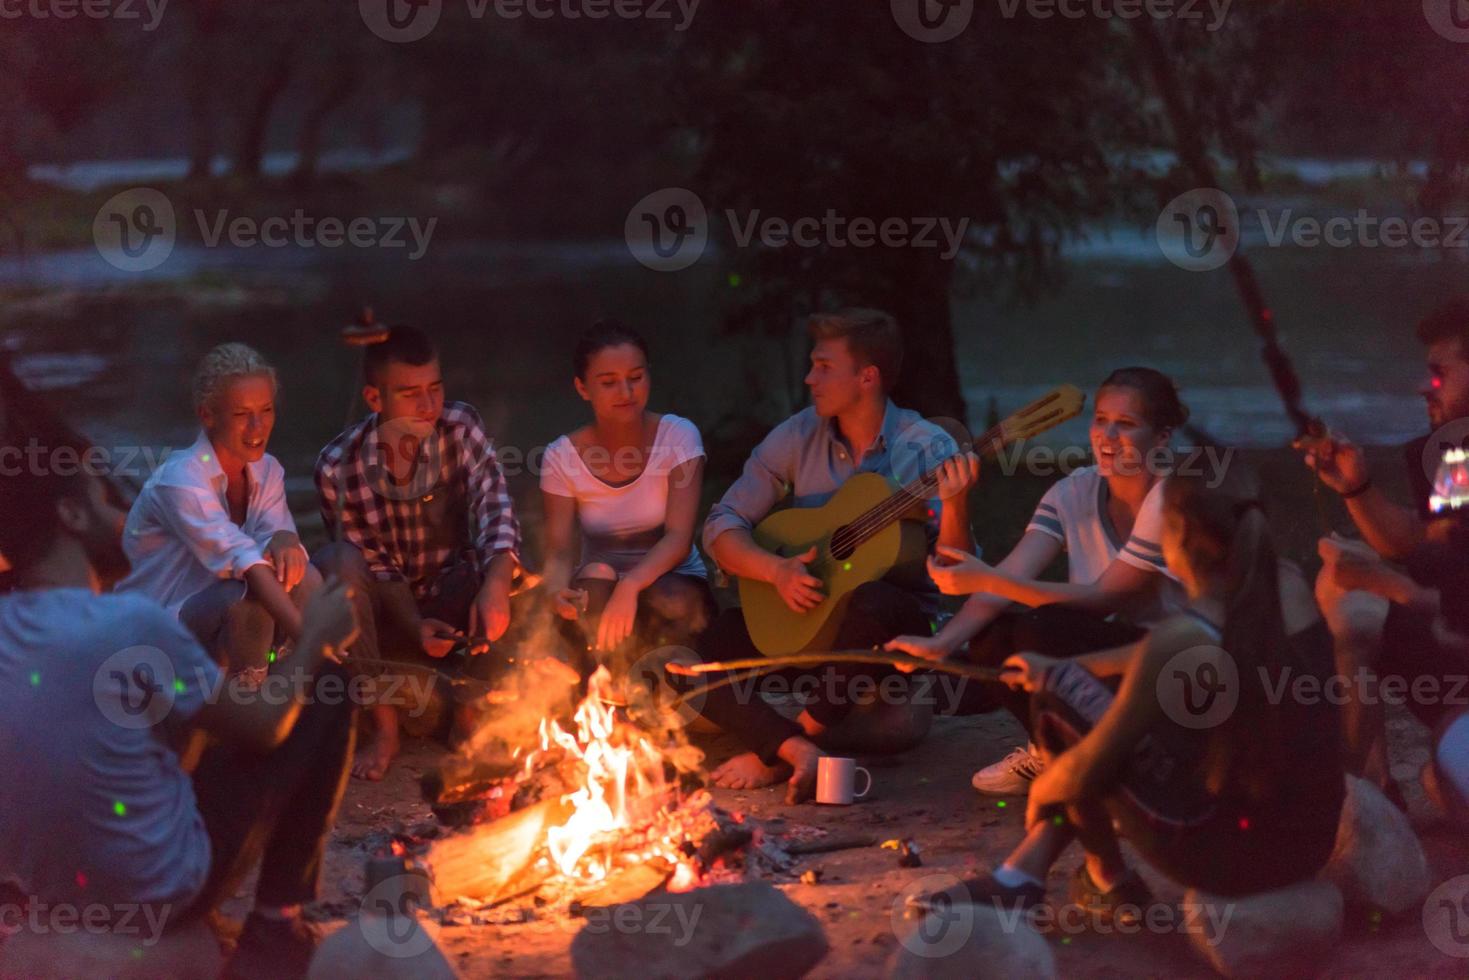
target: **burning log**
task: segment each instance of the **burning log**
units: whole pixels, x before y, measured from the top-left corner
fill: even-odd
[[[434,841],[423,858],[431,873],[434,904],[446,904],[460,895],[493,904],[534,889],[552,874],[552,870],[537,866],[537,859],[542,853],[547,829],[564,824],[573,814],[573,806],[556,797],[522,809],[492,823],[481,825],[469,833],[457,834]]]

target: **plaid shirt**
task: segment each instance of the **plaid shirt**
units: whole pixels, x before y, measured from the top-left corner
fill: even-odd
[[[520,531],[506,481],[480,417],[471,405],[450,401],[443,410],[433,435],[421,444],[417,470],[407,486],[393,479],[385,460],[391,458],[392,446],[380,444],[378,418],[375,413],[344,431],[323,449],[316,464],[315,481],[328,534],[357,546],[378,580],[406,581],[421,598],[443,572],[463,560],[474,560],[482,577],[496,554],[509,554],[519,567]],[[468,513],[446,514],[441,508],[457,494],[468,499]]]

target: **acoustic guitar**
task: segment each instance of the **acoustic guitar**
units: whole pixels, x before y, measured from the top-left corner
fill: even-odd
[[[922,582],[928,546],[923,524],[930,499],[938,488],[937,468],[901,487],[880,473],[855,473],[824,506],[812,508],[791,508],[772,513],[754,529],[753,538],[762,548],[784,557],[800,555],[815,545],[818,554],[807,570],[825,584],[825,599],[806,613],[793,612],[770,583],[741,577],[739,590],[743,612],[754,646],[769,657],[831,647],[851,593],[861,585],[890,577]],[[981,435],[971,449],[983,458],[992,456],[1005,445],[1036,436],[1081,413],[1086,396],[1075,386],[1062,385]]]

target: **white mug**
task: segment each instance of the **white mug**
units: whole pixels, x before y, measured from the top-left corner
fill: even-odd
[[[856,799],[866,798],[872,787],[872,777],[869,771],[856,765],[854,758],[824,757],[819,758],[816,791],[816,801],[821,804],[850,805]],[[855,774],[859,771],[867,780],[861,793],[854,793]]]

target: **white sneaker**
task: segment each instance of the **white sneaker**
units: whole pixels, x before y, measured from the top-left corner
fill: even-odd
[[[981,793],[994,796],[1015,796],[1027,794],[1031,783],[1044,769],[1044,762],[1028,748],[1017,747],[1000,760],[976,772],[972,779],[972,786]]]

